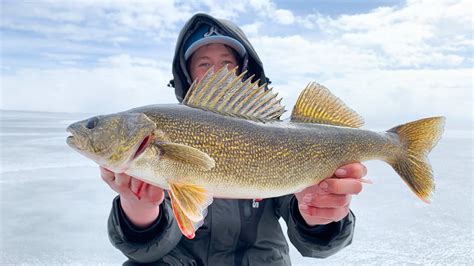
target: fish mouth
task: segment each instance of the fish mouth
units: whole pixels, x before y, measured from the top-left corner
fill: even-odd
[[[76,128],[78,127],[74,124],[69,126],[66,130],[66,131],[71,134],[66,138],[66,141],[67,145],[74,149],[81,151],[85,149],[87,146],[88,141],[87,137],[82,134],[81,133],[80,128]]]
[[[66,140],[66,143],[71,147],[76,148],[77,146],[75,140],[75,136],[76,132],[75,131],[72,127],[73,126],[70,126],[65,130],[71,134],[71,135],[68,136]]]
[[[135,153],[132,158],[132,160],[140,156],[145,150],[148,146],[152,139],[152,135],[151,134],[147,136],[142,140],[142,141],[138,147]]]

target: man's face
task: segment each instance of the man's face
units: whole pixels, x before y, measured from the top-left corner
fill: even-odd
[[[200,80],[211,67],[214,67],[214,72],[225,66],[228,65],[228,69],[232,69],[239,65],[236,57],[232,49],[222,44],[215,44],[211,44],[205,45],[193,53],[190,60],[190,68],[191,78],[194,80]]]

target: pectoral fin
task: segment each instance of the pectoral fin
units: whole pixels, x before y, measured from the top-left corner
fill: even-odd
[[[194,185],[171,182],[169,183],[170,189],[170,196],[172,200],[173,210],[181,230],[185,236],[191,239],[194,237],[194,233],[202,224],[207,212],[207,208],[213,201],[212,195],[204,188],[199,186]]]
[[[156,142],[155,144],[159,149],[163,153],[159,155],[165,158],[177,161],[199,167],[203,170],[211,170],[215,165],[215,160],[207,154],[195,148],[186,145],[174,143],[166,142]]]

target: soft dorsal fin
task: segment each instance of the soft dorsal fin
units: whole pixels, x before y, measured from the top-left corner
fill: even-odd
[[[348,107],[338,98],[334,95],[325,87],[317,83],[312,82],[307,86],[300,95],[292,112],[291,118],[291,122],[315,123],[349,127],[358,128],[363,126],[364,122],[363,118],[354,111]]]
[[[277,94],[273,93],[271,89],[265,90],[266,85],[258,86],[258,81],[251,83],[253,76],[242,82],[242,78],[245,74],[245,72],[237,76],[236,73],[237,67],[229,71],[227,67],[223,67],[214,74],[212,67],[199,82],[193,82],[183,102],[185,105],[196,108],[234,117],[239,117],[255,121],[262,121],[277,120],[285,112],[284,108],[281,104],[281,99],[277,99]]]

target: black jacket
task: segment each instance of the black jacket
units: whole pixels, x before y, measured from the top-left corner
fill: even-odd
[[[257,202],[249,200],[215,199],[213,203],[209,208],[203,226],[197,230],[195,238],[190,240],[182,235],[174,218],[169,198],[161,205],[160,216],[154,224],[145,230],[138,230],[127,220],[120,206],[119,197],[114,200],[108,223],[109,237],[113,245],[121,251],[130,259],[129,264],[154,262],[154,265],[290,265],[289,248],[279,223],[280,218],[284,219],[288,227],[287,233],[291,242],[303,256],[321,258],[330,256],[351,243],[355,222],[354,214],[350,213],[344,220],[326,225],[310,227],[306,225],[297,208],[296,198],[292,195],[268,199]]]
[[[258,201],[249,200],[215,199],[209,208],[203,226],[198,229],[193,240],[183,237],[174,218],[168,196],[161,206],[160,215],[153,225],[144,230],[137,230],[126,218],[120,206],[119,197],[114,200],[108,224],[109,237],[113,245],[130,258],[129,264],[136,262],[153,262],[158,265],[290,265],[289,248],[279,223],[280,218],[284,219],[288,227],[288,235],[290,240],[303,256],[322,258],[333,254],[352,242],[355,218],[352,212],[343,220],[326,225],[311,227],[306,225],[298,210],[296,198],[292,195]],[[186,68],[182,46],[194,29],[202,23],[208,23],[219,26],[223,31],[241,42],[247,50],[247,55],[241,63],[252,74],[263,82],[267,81],[261,61],[242,31],[229,21],[214,18],[204,14],[197,14],[190,19],[184,27],[178,38],[173,65],[174,86],[177,98],[181,102],[191,83]]]

